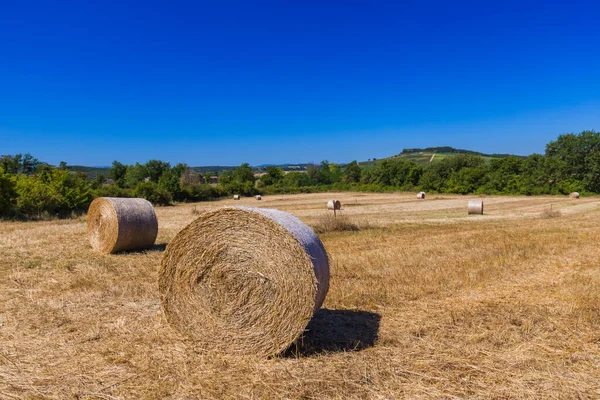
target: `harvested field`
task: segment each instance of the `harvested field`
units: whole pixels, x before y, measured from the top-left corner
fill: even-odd
[[[596,197],[484,197],[485,215],[466,215],[467,200],[480,197],[429,194],[424,201],[411,194],[326,193],[305,195],[265,195],[260,203],[251,197],[155,209],[160,224],[155,246],[147,251],[110,255],[97,254],[89,247],[85,219],[33,222],[0,222],[0,399],[193,399],[263,398],[310,399],[482,398],[539,399],[600,398],[600,269],[598,259],[600,223],[600,199]],[[322,206],[333,197],[345,205],[339,213],[358,229],[326,232],[320,235],[330,258],[330,289],[323,308],[313,320],[304,338],[280,357],[265,359],[196,352],[167,322],[161,308],[157,280],[164,246],[201,211],[224,205],[260,206],[288,211],[310,225],[331,213]],[[544,217],[551,208],[556,217]]]

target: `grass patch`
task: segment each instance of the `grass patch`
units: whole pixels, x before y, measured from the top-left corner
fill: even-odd
[[[562,215],[560,210],[554,210],[551,208],[547,209],[545,209],[540,215],[540,217],[545,219],[554,218],[560,217]]]
[[[314,231],[318,234],[333,232],[350,231],[359,231],[360,229],[359,225],[350,220],[347,216],[338,215],[334,217],[333,215],[328,214],[318,218],[311,226]]]

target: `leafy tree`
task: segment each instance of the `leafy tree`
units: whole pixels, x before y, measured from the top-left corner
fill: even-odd
[[[313,183],[308,174],[301,172],[294,171],[290,172],[283,177],[281,181],[281,186],[283,187],[294,188],[311,186]]]
[[[344,170],[343,181],[347,183],[356,183],[360,182],[361,176],[361,168],[356,160],[355,160],[350,163],[346,165]]]
[[[157,160],[150,160],[144,165],[145,169],[146,177],[148,177],[151,182],[155,182],[157,183],[160,178],[162,174],[169,170],[170,170],[170,163]]]
[[[397,159],[387,159],[380,162],[368,170],[364,177],[364,182],[368,184],[375,184],[381,186],[390,186],[400,188],[409,188],[417,185],[423,172],[422,167],[411,161],[395,158]]]
[[[133,192],[133,196],[143,198],[155,205],[169,205],[172,200],[171,194],[165,189],[160,187],[157,183],[151,182],[139,182]]]
[[[460,171],[465,168],[483,168],[485,164],[485,160],[479,156],[461,154],[453,157],[444,158],[439,162],[431,165],[424,171],[420,181],[420,184],[423,189],[438,192],[456,192],[457,188],[457,184],[460,180]],[[466,179],[465,173],[463,174]]]
[[[135,188],[139,183],[144,182],[146,178],[150,178],[148,172],[145,166],[137,163],[133,166],[127,166],[125,174],[124,179],[125,186],[131,188]]]
[[[92,181],[91,185],[93,189],[97,189],[103,186],[104,181],[106,180],[106,176],[105,176],[102,174],[98,174],[94,180]]]
[[[341,182],[343,174],[343,173],[339,165],[335,163],[330,163],[329,166],[329,175],[332,183],[336,183]]]
[[[58,207],[55,211],[64,213],[72,210],[81,211],[86,210],[92,200],[92,190],[86,175],[84,174],[73,174],[68,171],[60,169],[53,169],[50,174],[50,180],[49,184],[60,197],[60,203]]]
[[[16,203],[17,194],[15,190],[15,178],[5,173],[3,168],[0,168],[0,215],[5,215],[13,209]]]
[[[590,130],[576,134],[570,133],[558,136],[557,140],[551,142],[546,145],[546,156],[556,161],[556,173],[557,184],[564,180],[571,182],[579,182],[584,185],[587,190],[594,191],[600,190],[600,154],[600,133]],[[574,186],[570,184],[563,189]]]
[[[24,215],[33,216],[38,216],[45,212],[55,214],[60,207],[62,199],[56,188],[44,182],[38,177],[21,174],[17,176],[16,187],[16,191],[18,195],[17,200],[17,210]]]
[[[15,175],[19,173],[21,169],[22,154],[16,154],[15,156],[5,155],[0,158],[0,166],[4,171],[4,172],[8,174]]]
[[[164,172],[159,179],[158,186],[163,189],[170,193],[175,200],[179,201],[183,200],[182,192],[182,188],[180,183],[180,179],[181,173],[179,172],[180,168],[174,168]]]
[[[233,179],[239,183],[250,182],[253,184],[255,181],[254,173],[248,163],[243,163],[240,167],[236,168],[233,173]]]
[[[112,164],[112,167],[108,169],[108,175],[115,183],[119,187],[125,187],[125,176],[127,171],[127,167],[123,164],[115,160]]]
[[[279,183],[283,178],[285,174],[282,168],[272,166],[268,166],[267,169],[266,175],[262,176],[261,179],[263,185],[268,186],[275,185]]]
[[[38,159],[33,157],[30,153],[26,153],[23,157],[21,164],[22,164],[22,173],[26,174],[27,175],[31,175],[37,168],[40,163]]]
[[[231,184],[234,180],[234,172],[231,170],[227,170],[222,173],[219,178],[219,183],[223,185],[227,185]],[[207,177],[205,178],[208,183],[209,180],[209,176],[205,176]]]

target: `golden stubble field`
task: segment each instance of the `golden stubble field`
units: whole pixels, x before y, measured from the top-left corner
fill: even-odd
[[[93,252],[87,244],[84,219],[36,222],[0,222],[0,399],[277,399],[516,398],[600,398],[600,198],[571,199],[560,197],[485,197],[485,216],[466,216],[468,196],[432,195],[422,202],[412,194],[335,194],[265,196],[261,202],[252,199],[232,200],[158,208],[159,233],[156,246],[151,251],[104,256]],[[303,340],[283,356],[267,360],[196,352],[168,325],[160,307],[157,276],[164,245],[201,211],[223,205],[253,205],[287,210],[313,226],[326,214],[325,201],[335,197],[343,202],[342,216],[362,228],[358,231],[320,234],[330,257],[331,287],[323,310],[313,319]]]

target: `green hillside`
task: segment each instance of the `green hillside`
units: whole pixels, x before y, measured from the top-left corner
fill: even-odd
[[[425,166],[438,162],[447,157],[452,157],[463,154],[482,156],[488,163],[491,160],[511,156],[511,154],[489,154],[463,149],[457,149],[447,146],[441,147],[417,148],[409,149],[405,149],[400,153],[394,156],[388,157],[384,159],[400,158],[412,161],[420,165]],[[383,159],[373,159],[368,161],[358,162],[362,166],[366,166],[373,165],[374,163]]]

